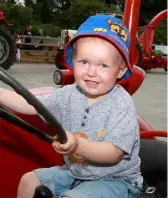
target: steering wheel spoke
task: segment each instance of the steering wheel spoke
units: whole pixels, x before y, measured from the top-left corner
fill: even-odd
[[[2,68],[0,68],[0,80],[12,87],[18,94],[25,98],[27,102],[35,108],[38,113],[44,117],[47,122],[57,131],[57,133],[60,143],[62,143],[62,144],[67,142],[67,137],[65,131],[62,126],[56,119],[41,102],[29,91],[24,87],[15,79],[6,71]],[[1,116],[2,116],[6,117],[6,119],[13,116],[16,118],[17,117],[13,115],[8,112],[8,116],[7,116],[6,111],[1,109]],[[25,125],[25,123],[29,125],[31,124],[29,124],[22,120],[22,124],[24,122],[24,127]],[[51,138],[47,139],[45,140],[51,142]],[[14,124],[18,123],[15,118],[15,123],[12,124]],[[21,119],[19,118],[20,119],[19,121],[21,124]]]
[[[52,143],[54,139],[53,137],[36,128],[32,126],[28,123],[23,120],[17,116],[14,115],[0,106],[0,118],[1,118],[19,127],[24,129],[25,130],[41,139],[50,143]]]

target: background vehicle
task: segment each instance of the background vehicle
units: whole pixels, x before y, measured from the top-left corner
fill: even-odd
[[[155,32],[155,30],[162,21],[163,20],[168,16],[168,10],[164,10],[156,15],[147,26],[141,27],[138,29],[145,29],[143,33],[139,36],[139,41],[142,47],[143,53],[143,59],[140,65],[143,69],[148,70],[155,68],[163,68],[166,72],[167,70],[167,58],[166,58],[161,54],[157,54],[152,50],[152,46]]]
[[[9,27],[12,25],[8,23],[8,22],[3,14],[4,13],[0,11],[0,66],[6,70],[8,70],[9,69],[12,64],[13,66],[13,64],[16,59],[16,45],[14,36],[12,36],[9,30]]]
[[[77,30],[72,30],[68,29],[66,30],[62,30],[61,32],[61,36],[59,46],[57,49],[55,57],[55,64],[58,69],[65,69],[64,65],[63,60],[64,47],[67,42],[73,37]]]

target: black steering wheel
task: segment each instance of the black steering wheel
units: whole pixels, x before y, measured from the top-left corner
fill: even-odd
[[[0,66],[0,80],[12,87],[15,91],[16,92],[24,98],[25,98],[28,103],[33,106],[40,115],[54,128],[57,132],[59,142],[63,144],[67,142],[67,137],[65,131],[61,125],[56,119],[47,109],[33,94],[24,87],[14,78],[6,71],[2,68]],[[53,141],[53,137],[36,128],[32,126],[28,123],[18,117],[14,115],[8,111],[1,105],[0,108],[0,118],[2,118],[5,120],[9,121],[14,124],[22,128],[26,129],[30,132],[42,139],[50,143],[54,142]]]

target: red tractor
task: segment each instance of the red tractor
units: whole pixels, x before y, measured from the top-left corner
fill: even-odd
[[[16,196],[19,180],[23,174],[37,168],[44,167],[49,167],[63,164],[63,157],[52,149],[51,144],[56,133],[59,137],[60,143],[65,143],[67,138],[64,130],[56,119],[38,100],[34,95],[46,95],[51,93],[54,89],[45,90],[41,88],[30,92],[26,89],[2,68],[0,68],[0,80],[14,89],[17,93],[21,95],[27,100],[29,104],[33,105],[41,116],[20,114],[4,107],[0,106],[0,166],[1,174],[0,185],[1,189],[0,193],[0,197],[5,198],[12,198]],[[153,130],[149,124],[138,115],[137,116],[139,125],[141,141],[140,156],[142,162],[141,165],[141,171],[144,178],[144,188],[139,198],[167,198],[167,142],[158,140],[156,137],[167,137],[167,131]],[[124,16],[124,21],[130,30],[132,38],[130,49],[130,58],[133,70],[133,74],[131,77],[119,82],[131,95],[137,91],[145,77],[145,72],[139,67],[133,65],[136,45],[136,34],[139,15],[140,4],[140,0],[126,0]],[[60,73],[56,73],[57,80],[60,80],[62,84],[74,83],[73,71],[65,70],[60,71]],[[36,190],[34,198],[51,198],[53,197],[50,191],[43,186],[39,186]],[[46,122],[41,117],[45,118]]]
[[[10,34],[9,27],[11,26],[6,19],[1,10],[0,13],[0,67],[5,68],[3,69],[8,70],[13,64],[16,59],[16,45],[15,40],[11,33]]]
[[[161,22],[163,20],[168,16],[168,10],[164,10],[156,15],[147,26],[141,27],[138,29],[145,29],[145,31],[140,35],[139,40],[140,44],[142,45],[143,55],[143,60],[141,64],[142,68],[146,70],[149,70],[155,68],[163,68],[166,72],[167,70],[167,59],[162,56],[162,54],[155,54],[153,51],[152,47],[155,31],[155,30]]]

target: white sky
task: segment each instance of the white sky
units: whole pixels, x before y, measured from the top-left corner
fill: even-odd
[[[24,3],[24,0],[15,0],[19,3]]]

